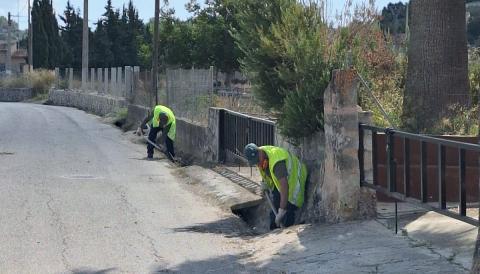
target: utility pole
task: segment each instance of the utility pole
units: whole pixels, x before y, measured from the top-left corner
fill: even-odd
[[[82,89],[86,89],[87,87],[88,78],[89,58],[89,39],[88,34],[89,36],[88,19],[88,0],[84,0],[84,8],[83,29],[83,35],[82,56]]]
[[[154,31],[154,51],[152,63],[152,90],[155,94],[155,105],[158,105],[158,85],[157,81],[158,69],[158,53],[159,35],[158,35],[160,7],[160,0],[155,0],[155,10]]]
[[[7,49],[6,64],[5,68],[7,75],[11,74],[12,70],[11,65],[11,54],[12,56],[11,49],[11,15],[9,11],[8,13],[7,34]]]
[[[30,0],[28,0],[28,57],[29,71],[32,71],[33,69],[33,33],[31,21],[31,11]]]

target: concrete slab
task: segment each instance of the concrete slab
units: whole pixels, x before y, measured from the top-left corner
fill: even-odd
[[[408,203],[398,203],[398,222],[399,232],[408,237],[421,243],[454,263],[461,265],[465,268],[471,268],[477,233],[477,227],[437,213],[420,208]],[[390,229],[394,229],[394,203],[378,203],[378,221]],[[457,210],[453,204],[448,207],[453,211]],[[472,208],[468,212],[478,212],[478,209]]]
[[[187,167],[181,168],[175,171],[180,175],[190,184],[197,187],[196,190],[202,193],[214,203],[225,209],[232,210],[238,210],[259,205],[264,199],[260,196],[252,193],[217,173],[209,169],[198,166],[189,166]]]
[[[268,273],[420,273],[468,273],[468,269],[442,256],[422,243],[403,236],[397,236],[376,221],[363,221],[337,224],[333,225],[303,225],[281,230],[277,230],[265,235],[251,239],[247,246],[249,252],[244,260],[245,264],[254,265]]]

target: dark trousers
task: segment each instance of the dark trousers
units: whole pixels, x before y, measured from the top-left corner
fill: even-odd
[[[169,159],[173,160],[172,157],[175,157],[174,147],[173,143],[175,143],[167,136],[164,137],[165,141],[165,145],[168,153],[167,156]],[[151,142],[156,143],[158,132],[162,131],[162,128],[158,127],[155,128],[151,126],[148,138]],[[154,151],[154,146],[149,143],[147,145],[147,155],[149,158],[153,157]],[[165,132],[161,133],[164,134],[168,134]]]
[[[295,212],[298,208],[294,205],[289,202],[287,202],[287,209],[286,207],[287,212],[284,218],[283,219],[283,225],[286,227],[292,226],[295,222]],[[273,205],[277,211],[277,213],[280,206],[280,192],[275,188],[273,191]],[[277,228],[278,228],[275,222],[275,215],[273,211],[270,214],[270,229],[273,230]]]

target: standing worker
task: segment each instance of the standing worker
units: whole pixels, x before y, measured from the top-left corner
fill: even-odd
[[[149,112],[143,121],[141,125],[137,130],[137,135],[143,135],[143,128],[145,128],[147,123],[149,123],[150,129],[148,136],[148,140],[150,141],[147,145],[147,159],[152,161],[154,152],[154,147],[151,143],[155,144],[158,132],[162,130],[162,141],[159,143],[164,143],[166,147],[167,151],[167,156],[172,162],[175,156],[174,147],[174,142],[176,134],[176,120],[173,111],[167,107],[162,105],[158,105],[153,108],[153,111]]]
[[[263,179],[262,186],[263,190],[273,190],[273,205],[276,211],[272,211],[270,215],[271,219],[270,225],[270,229],[274,229],[283,226],[287,227],[293,225],[295,221],[295,211],[299,208],[303,206],[304,200],[305,186],[307,178],[307,170],[305,165],[300,162],[298,158],[282,148],[271,146],[265,146],[259,147],[254,144],[248,144],[244,150],[244,154],[251,166],[256,164]]]

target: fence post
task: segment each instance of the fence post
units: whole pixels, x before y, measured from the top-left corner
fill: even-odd
[[[95,70],[96,69],[92,68],[90,70],[90,89],[93,91],[95,91],[95,80],[96,82],[95,74]]]
[[[69,68],[69,79],[68,88],[71,90],[73,90],[73,68]]]
[[[103,77],[102,68],[97,68],[97,89],[99,93],[103,93],[102,88],[103,90]]]
[[[360,185],[361,185],[365,182],[364,157],[364,131],[362,125],[363,124],[359,124],[359,143],[358,156],[359,160],[360,176]]]
[[[104,91],[107,95],[109,92],[109,70],[108,68],[104,68]]]
[[[54,71],[55,83],[57,89],[59,86],[59,82],[60,74],[59,69],[57,66]]]
[[[116,68],[111,68],[111,83],[110,87],[111,93],[110,95],[114,96],[116,93],[116,76],[117,78],[116,73]]]
[[[396,192],[396,167],[394,155],[395,148],[394,139],[394,133],[391,129],[387,129],[385,133],[386,134],[387,142],[387,165],[388,169],[387,174],[387,180],[388,188],[390,192]]]

